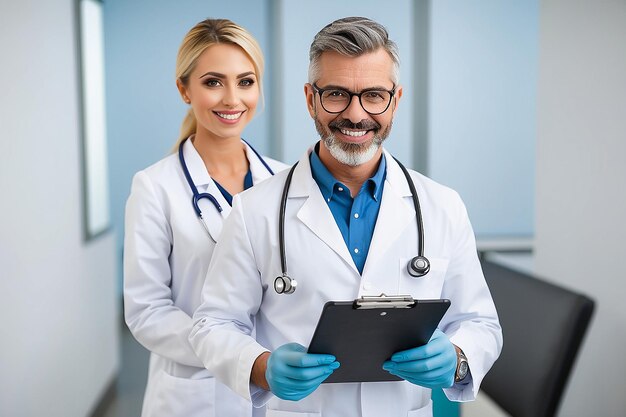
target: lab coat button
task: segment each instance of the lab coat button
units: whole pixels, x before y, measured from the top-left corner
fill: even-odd
[[[372,289],[372,285],[368,283],[364,283],[363,286],[363,290],[367,291]]]

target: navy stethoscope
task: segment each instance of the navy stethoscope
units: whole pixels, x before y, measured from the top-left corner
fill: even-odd
[[[279,215],[279,239],[281,266],[282,275],[277,277],[274,281],[274,288],[277,294],[290,294],[294,293],[297,287],[297,281],[288,276],[286,263],[284,230],[285,222],[285,212],[288,193],[294,171],[297,165],[297,163],[292,166],[287,176],[282,193]],[[398,164],[402,170],[406,179],[412,195],[413,204],[416,214],[416,218],[418,237],[418,255],[412,258],[407,265],[407,270],[410,275],[414,277],[422,277],[428,273],[430,269],[430,262],[424,255],[424,236],[422,215],[418,196],[413,182],[408,171],[402,163],[394,157],[394,159]]]
[[[215,197],[209,193],[199,193],[198,190],[193,181],[186,164],[183,153],[183,145],[189,139],[185,139],[179,144],[178,153],[181,166],[186,179],[193,194],[192,199],[192,204],[195,211],[210,238],[216,243],[216,239],[211,234],[199,206],[199,201],[204,198],[209,200],[220,214],[223,210],[223,209]],[[242,139],[242,140],[255,154],[271,175],[275,175],[273,171],[259,153],[246,141]]]

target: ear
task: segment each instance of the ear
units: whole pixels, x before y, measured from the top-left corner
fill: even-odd
[[[306,83],[304,86],[304,90],[307,106],[307,108],[311,117],[315,119],[315,91],[313,87],[310,83]]]
[[[394,115],[398,105],[403,93],[403,90],[401,85],[399,85],[396,89],[396,91],[394,95],[393,100],[392,107]]]
[[[185,103],[190,104],[191,102],[188,94],[188,90],[186,86],[184,85],[180,79],[177,79],[176,82],[177,89],[178,89],[182,99]]]

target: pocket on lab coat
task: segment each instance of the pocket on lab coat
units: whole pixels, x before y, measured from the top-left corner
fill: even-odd
[[[400,273],[399,294],[409,294],[416,299],[436,299],[441,298],[442,289],[449,262],[449,260],[444,258],[429,258],[430,264],[430,270],[426,275],[419,277],[413,277],[408,273],[407,266],[412,258],[401,258],[399,262]]]
[[[155,375],[153,383],[153,392],[149,395],[150,401],[144,403],[144,408],[142,412],[142,417],[169,417],[174,416],[197,417],[215,417],[215,378],[192,379],[177,377],[171,375],[162,370]]]
[[[407,417],[432,417],[433,415],[432,404],[433,406],[432,400],[430,400],[428,404],[425,406],[421,408],[415,410],[411,410],[407,413]]]

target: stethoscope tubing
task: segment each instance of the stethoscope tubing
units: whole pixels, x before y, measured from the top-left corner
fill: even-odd
[[[292,177],[298,162],[296,162],[291,168],[288,174],[283,187],[279,212],[279,243],[281,266],[281,275],[276,278],[274,282],[274,289],[279,294],[293,294],[297,285],[296,280],[289,277],[287,269],[285,242],[285,216],[287,199]],[[407,169],[397,158],[393,157],[401,169],[405,177],[411,193],[416,216],[418,239],[418,255],[411,260],[407,266],[408,273],[414,277],[421,277],[427,274],[430,269],[430,263],[424,255],[424,229],[420,203],[414,183]]]
[[[183,151],[183,144],[188,139],[184,139],[179,146],[179,150],[178,151],[180,163],[184,174],[190,188],[193,194],[192,199],[192,204],[196,213],[199,218],[203,218],[201,209],[199,208],[198,201],[203,198],[208,198],[220,213],[224,210],[223,209],[215,197],[209,193],[199,193],[195,184],[190,174],[184,158]]]
[[[216,239],[212,235],[204,218],[202,211],[199,206],[199,200],[205,198],[210,201],[219,213],[222,213],[223,209],[216,198],[211,193],[199,193],[192,178],[185,161],[183,151],[183,145],[189,139],[185,139],[179,144],[178,153],[179,159],[184,175],[192,193],[192,205],[197,216],[213,242],[216,243]],[[254,153],[271,175],[275,175],[273,171],[261,155],[246,141],[243,138],[242,140]]]
[[[416,214],[416,219],[418,235],[418,256],[423,258],[424,254],[424,231],[422,215],[421,208],[417,192],[414,184],[407,169],[397,158],[393,157],[393,158],[398,164],[406,178],[412,197]]]
[[[253,146],[248,143],[245,139],[241,138],[241,139],[255,154],[259,160],[264,166],[272,176],[276,174],[274,172],[264,159]]]
[[[279,213],[279,233],[280,251],[281,263],[282,275],[286,277],[287,275],[286,255],[285,244],[285,238],[284,234],[285,228],[285,218],[286,206],[289,188],[291,183],[292,177],[298,162],[296,162],[291,168],[286,179],[285,184],[283,188]]]

